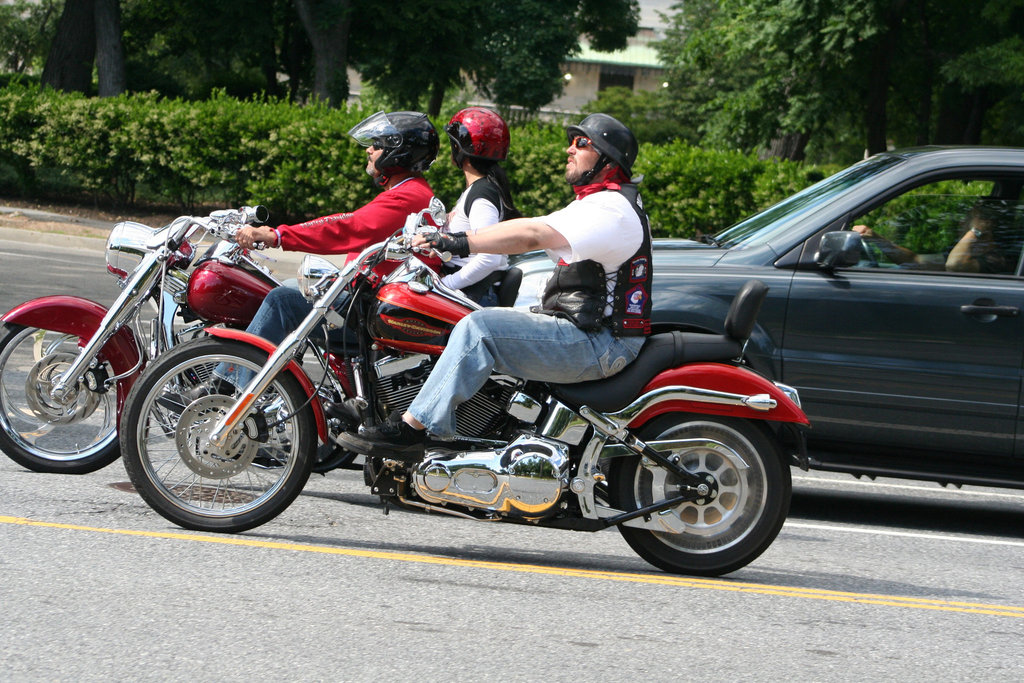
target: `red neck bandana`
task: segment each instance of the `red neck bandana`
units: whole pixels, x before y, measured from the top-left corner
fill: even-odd
[[[591,194],[605,190],[617,190],[621,189],[621,184],[625,183],[629,183],[630,179],[620,168],[616,168],[614,172],[603,181],[586,185],[581,185],[573,186],[577,199],[581,199]]]

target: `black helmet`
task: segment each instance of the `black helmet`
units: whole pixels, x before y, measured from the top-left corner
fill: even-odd
[[[349,133],[357,142],[365,147],[373,145],[385,151],[375,162],[376,168],[386,177],[402,171],[421,173],[428,169],[436,157],[439,146],[439,136],[424,113],[403,111],[401,112],[378,112],[368,117],[352,128]]]
[[[627,175],[631,174],[632,166],[636,159],[638,151],[638,143],[631,131],[623,124],[611,116],[603,113],[596,113],[587,116],[580,124],[566,128],[570,145],[576,136],[581,135],[590,139],[602,156],[594,168],[594,174],[610,160],[621,168]]]

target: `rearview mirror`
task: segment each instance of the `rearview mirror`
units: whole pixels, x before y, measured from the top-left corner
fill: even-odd
[[[838,231],[825,233],[821,239],[815,261],[818,266],[825,270],[832,270],[839,267],[848,267],[858,265],[863,251],[863,246],[861,234],[853,230],[848,231]]]
[[[429,213],[436,226],[439,227],[443,226],[447,221],[447,216],[446,209],[442,201],[435,196],[431,198],[428,208]]]

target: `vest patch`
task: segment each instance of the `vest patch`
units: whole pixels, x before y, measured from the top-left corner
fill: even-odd
[[[646,257],[641,257],[633,260],[630,266],[630,282],[637,282],[646,281],[648,270],[648,261]]]
[[[639,284],[627,291],[626,300],[625,313],[629,315],[642,315],[648,298],[648,293],[642,284]]]

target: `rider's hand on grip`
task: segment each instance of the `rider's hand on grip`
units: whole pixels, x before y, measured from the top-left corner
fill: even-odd
[[[269,245],[277,243],[277,235],[271,228],[255,226],[248,226],[239,229],[235,235],[234,239],[241,247],[249,249],[264,249]]]
[[[453,255],[463,257],[470,255],[470,250],[467,236],[465,232],[449,233],[450,234],[436,232],[423,233],[421,236],[425,243],[434,249],[439,252],[448,252]]]

